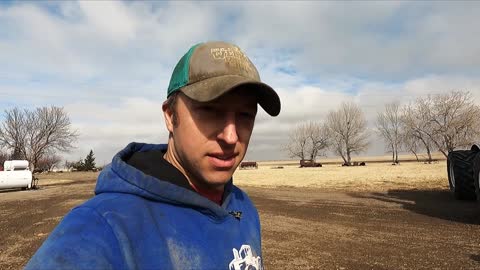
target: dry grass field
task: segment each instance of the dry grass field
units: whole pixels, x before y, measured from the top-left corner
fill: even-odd
[[[258,162],[258,169],[247,169],[237,170],[234,176],[234,183],[241,186],[266,187],[298,187],[317,188],[328,190],[373,191],[379,191],[394,188],[439,189],[448,189],[446,161],[437,153],[434,158],[440,160],[428,165],[423,162],[402,162],[398,165],[392,165],[388,162],[389,156],[369,157],[358,158],[358,160],[367,161],[367,166],[361,166],[341,167],[341,159],[325,159],[323,167],[313,168],[299,168],[298,161],[264,161]],[[44,186],[77,183],[90,178],[97,173],[85,172],[75,173],[52,173],[40,175],[39,185]],[[410,160],[414,158],[410,155],[400,156],[400,160]]]
[[[293,165],[292,162],[285,161],[281,162],[259,162],[259,169],[247,169],[237,170],[234,176],[235,183],[239,185],[249,186],[272,187],[299,187],[320,188],[324,190],[376,191],[388,189],[406,188],[427,189],[441,189],[448,188],[448,184],[446,166],[446,161],[442,160],[431,164],[425,164],[422,162],[401,162],[400,165],[392,165],[388,162],[367,163],[367,166],[344,167],[337,164],[327,164],[322,167],[312,168],[299,168],[298,164]],[[275,168],[282,165],[283,169]]]

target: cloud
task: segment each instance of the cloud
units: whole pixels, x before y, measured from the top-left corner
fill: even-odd
[[[121,2],[114,2],[102,1],[98,2],[80,1],[78,4],[84,15],[85,19],[88,23],[88,28],[97,29],[97,31],[104,34],[103,36],[110,38],[116,43],[122,43],[130,41],[134,39],[136,34],[137,22],[136,18],[130,14],[130,10]]]
[[[69,115],[74,129],[78,130],[79,134],[78,148],[68,156],[75,159],[79,153],[86,153],[93,148],[99,160],[106,162],[114,154],[113,149],[122,149],[128,142],[135,141],[154,143],[166,143],[168,137],[168,133],[165,127],[162,109],[161,110],[162,102],[147,99],[138,97],[139,98],[122,98],[118,103],[113,106],[107,106],[102,103],[95,103],[87,101],[78,102],[67,105],[65,109]]]
[[[6,63],[11,63],[13,70],[26,71],[30,74],[53,75],[57,78],[83,81],[88,80],[121,79],[150,77],[157,76],[162,70],[158,67],[171,69],[179,54],[187,50],[190,45],[202,41],[212,28],[213,11],[190,3],[170,4],[154,10],[148,2],[130,3],[113,1],[89,2],[80,1],[78,2],[57,2],[58,12],[52,13],[50,8],[27,2],[14,5],[0,10],[0,21],[11,27],[3,30],[5,33],[0,44],[1,48],[0,59]]]
[[[57,2],[58,12],[53,14],[50,9],[29,2],[13,5],[2,10],[0,20],[10,27],[3,31],[14,39],[1,46],[12,55],[0,54],[12,63],[30,66],[31,71],[41,70],[59,75],[98,77],[117,73],[121,75],[134,72],[139,67],[144,76],[147,71],[140,67],[148,65],[152,68],[159,62],[171,68],[179,54],[185,51],[190,45],[200,41],[218,38],[235,41],[249,52],[258,48],[268,60],[285,50],[291,52],[291,67],[306,73],[311,77],[341,74],[351,77],[366,76],[375,79],[407,78],[421,74],[452,72],[461,73],[467,72],[478,74],[476,68],[480,62],[479,36],[471,34],[476,32],[474,21],[480,9],[480,4],[473,2],[445,2],[436,4],[425,2],[352,3],[308,2],[244,2],[240,3],[194,2],[168,2],[160,4],[152,2],[87,2]]]
[[[0,71],[0,110],[16,107],[31,108],[50,105],[65,106],[75,126],[81,134],[77,149],[65,156],[70,159],[84,158],[92,147],[99,161],[108,162],[114,154],[130,141],[165,142],[167,137],[161,109],[172,70],[177,61],[192,45],[204,40],[226,40],[239,44],[257,66],[262,79],[277,90],[282,100],[282,113],[273,119],[260,110],[247,157],[251,159],[284,159],[288,157],[280,150],[293,126],[304,120],[323,121],[327,113],[345,101],[354,101],[362,107],[371,128],[378,111],[387,103],[395,100],[405,103],[421,96],[453,90],[470,90],[480,105],[479,73],[480,59],[479,37],[474,23],[480,10],[480,4],[473,2],[363,2],[359,3],[325,2],[249,2],[199,2],[76,1],[60,2],[16,2],[0,5],[0,63],[5,63]],[[383,153],[383,145],[376,142],[367,154]]]
[[[480,37],[471,34],[476,32],[476,25],[471,23],[480,10],[480,4],[475,2],[446,2],[433,4],[425,2],[345,3],[315,2],[266,2],[261,4],[248,2],[242,6],[244,11],[237,21],[240,42],[253,47],[274,48],[294,48],[297,52],[294,58],[298,68],[314,76],[321,74],[346,74],[379,79],[406,78],[420,74],[447,72],[472,72],[478,74],[475,68],[480,62],[480,48],[476,45],[480,41]]]

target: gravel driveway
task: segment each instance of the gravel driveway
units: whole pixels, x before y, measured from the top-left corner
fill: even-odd
[[[439,189],[428,190],[414,189],[391,189],[373,193],[344,190],[338,191],[328,191],[316,188],[295,188],[291,187],[265,188],[246,186],[244,188],[258,207],[261,218],[263,234],[263,259],[266,269],[480,269],[480,204],[476,203],[455,201],[448,191]],[[39,190],[25,191],[0,191],[0,269],[19,269],[24,265],[64,215],[72,208],[92,196],[95,182],[95,175],[74,181],[51,181]]]

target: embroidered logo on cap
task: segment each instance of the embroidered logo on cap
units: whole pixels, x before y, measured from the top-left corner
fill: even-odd
[[[247,56],[237,47],[223,47],[219,48],[211,48],[210,52],[212,56],[215,60],[224,60],[228,65],[245,71],[248,73],[252,72],[252,67],[250,62]]]

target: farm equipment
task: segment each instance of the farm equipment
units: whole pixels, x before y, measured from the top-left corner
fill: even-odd
[[[246,169],[250,168],[254,169],[258,169],[258,163],[256,162],[250,162],[246,161],[248,162],[241,162],[240,167],[240,169]]]
[[[455,198],[459,200],[474,200],[476,199],[480,201],[480,185],[479,181],[480,175],[480,149],[477,145],[473,145],[470,150],[458,150],[449,152],[447,159],[447,170],[450,189],[454,194]]]
[[[4,162],[4,171],[0,171],[0,189],[5,189],[20,188],[24,190],[32,188],[36,186],[36,178],[32,174],[32,173],[29,169],[29,165],[28,161],[24,160],[10,160]]]
[[[304,159],[300,160],[300,168],[307,167],[322,167],[322,164],[311,160],[302,160]]]

